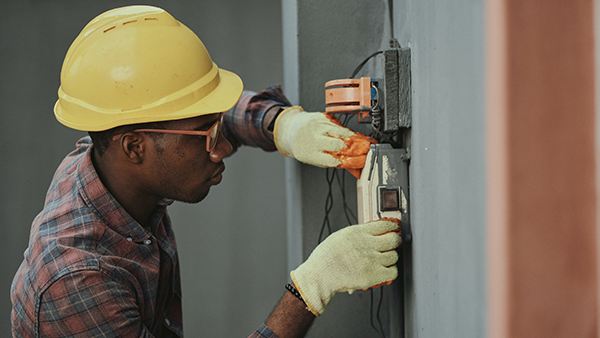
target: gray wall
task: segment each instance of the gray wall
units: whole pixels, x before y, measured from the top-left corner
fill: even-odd
[[[180,253],[184,299],[184,328],[188,336],[210,336],[245,337],[263,322],[284,291],[283,286],[287,279],[285,232],[285,198],[283,188],[283,158],[277,153],[267,153],[254,149],[242,149],[226,162],[227,167],[222,184],[213,188],[208,198],[199,205],[175,204],[169,208],[174,222]],[[0,291],[0,334],[3,338],[10,336],[10,312],[9,289],[13,275],[21,261],[27,242],[31,221],[42,208],[45,194],[55,168],[83,133],[70,130],[56,122],[51,111],[57,96],[61,63],[69,45],[88,21],[105,10],[139,2],[125,1],[80,1],[70,0],[38,1],[4,0],[0,12],[0,141],[0,211],[3,233],[0,239]],[[219,66],[240,74],[248,89],[259,90],[282,81],[281,5],[278,0],[181,1],[144,1],[163,7],[198,34]]]
[[[413,48],[413,158],[411,166],[411,195],[413,235],[414,280],[409,327],[415,337],[483,337],[485,333],[485,167],[484,140],[484,7],[482,1],[469,0],[451,1],[411,1],[395,5],[395,19],[408,24],[404,33],[398,24],[398,34]]]
[[[412,49],[413,122],[412,135],[412,161],[410,167],[411,211],[413,235],[412,254],[412,269],[408,277],[406,337],[483,337],[485,333],[485,245],[484,118],[484,41],[483,2],[479,0],[394,0],[393,5],[394,34],[402,45]],[[307,110],[322,110],[324,106],[324,83],[329,80],[349,77],[354,68],[368,55],[388,46],[390,31],[387,1],[335,0],[325,1],[297,0],[288,6],[287,13],[297,12],[297,48],[298,70],[293,79],[286,77],[286,83],[297,84],[299,101]],[[294,202],[302,212],[303,257],[307,256],[317,244],[317,237],[323,218],[327,189],[324,170],[301,165],[288,164],[290,188],[301,191],[301,197]],[[369,324],[369,293],[357,293],[350,296],[343,294],[335,297],[323,317],[318,319],[309,335],[313,337],[328,336],[378,336]],[[346,225],[341,209],[341,196],[336,189],[334,210],[334,230]],[[382,76],[377,61],[371,61],[358,76]],[[352,180],[347,178],[348,195],[352,196]],[[284,65],[296,56],[284,53]],[[295,39],[294,35],[284,30],[284,39]],[[388,288],[384,294],[391,295]]]

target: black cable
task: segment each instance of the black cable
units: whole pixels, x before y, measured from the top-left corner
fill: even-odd
[[[356,222],[356,217],[346,202],[345,187],[345,169],[342,174],[342,180],[340,183],[340,175],[336,175],[339,169],[331,168],[326,168],[326,179],[328,186],[328,191],[325,204],[325,213],[318,239],[318,243],[322,243],[325,226],[328,230],[328,235],[332,233],[331,222],[329,218],[329,215],[333,207],[333,181],[337,178],[338,183],[340,186],[345,214],[350,226]],[[345,127],[348,124],[351,114],[344,114],[343,122],[340,117],[334,115]],[[350,216],[355,220],[353,223]],[[329,177],[331,172],[331,178]]]
[[[351,114],[343,114],[345,115],[344,118],[344,122],[343,120],[342,124],[347,127],[349,121],[351,116],[353,115]]]
[[[375,327],[373,320],[374,317],[373,314],[374,295],[373,297],[374,292],[373,289],[370,289],[370,305],[371,303],[370,310],[370,323],[372,328],[377,332],[380,337],[384,338],[384,337],[380,331]]]
[[[395,37],[394,36],[393,14],[393,0],[388,0],[388,8],[390,24],[390,37],[391,35],[390,44],[390,48],[399,48],[401,47],[399,43]]]
[[[318,239],[318,243],[321,243],[324,230],[326,226],[330,235],[332,232],[329,218],[329,214],[333,207],[333,200],[332,185],[336,175],[336,170],[332,168],[328,168],[325,170],[326,176],[326,180],[328,184],[328,193],[326,198],[325,207],[325,214]],[[333,171],[330,180],[329,175],[330,169]]]
[[[388,9],[390,24],[390,26],[391,40],[395,40],[394,35],[393,15],[393,0],[388,0]]]
[[[381,335],[385,338],[385,335],[383,327],[380,316],[380,312],[383,299],[383,294],[384,290],[382,285],[380,288],[380,298],[377,310],[377,318],[381,332]]]
[[[346,199],[345,188],[345,180],[346,170],[342,171],[342,175],[337,175],[337,180],[340,187],[341,192],[342,196],[344,212],[348,225],[356,224],[357,220],[357,219],[352,210],[347,203]]]
[[[363,61],[359,64],[352,74],[350,78],[353,79],[366,63],[367,62],[372,58],[377,55],[383,53],[383,51],[377,51],[369,56]]]
[[[352,210],[347,203],[346,199],[345,188],[345,179],[346,171],[343,169],[340,181],[340,175],[338,175],[338,184],[340,185],[340,189],[342,194],[342,198],[344,211],[348,225],[351,225],[357,223],[357,218],[354,214]],[[345,114],[344,120],[342,124],[347,127],[349,121],[352,114]]]

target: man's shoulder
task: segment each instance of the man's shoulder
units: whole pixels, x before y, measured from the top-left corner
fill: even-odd
[[[98,269],[98,255],[95,250],[96,244],[104,234],[106,227],[98,217],[87,207],[78,203],[74,203],[66,207],[67,203],[58,208],[42,211],[35,220],[31,230],[29,247],[26,252],[26,257],[30,264],[29,269],[37,275],[41,270],[46,272],[38,277],[48,282],[73,269]]]
[[[53,205],[64,204],[64,199],[69,200],[77,195],[77,182],[80,171],[86,168],[79,168],[80,164],[93,167],[90,159],[85,157],[90,155],[87,153],[91,146],[89,137],[84,137],[77,142],[77,148],[68,154],[60,163],[54,174],[49,188],[47,192],[44,210],[46,209],[52,208]]]

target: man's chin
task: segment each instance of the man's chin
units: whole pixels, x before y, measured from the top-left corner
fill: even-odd
[[[180,197],[182,196],[177,197],[179,198],[174,198],[174,200],[185,203],[191,204],[195,204],[200,202],[206,198],[208,194],[210,189],[207,189],[207,190],[200,193],[196,195]]]

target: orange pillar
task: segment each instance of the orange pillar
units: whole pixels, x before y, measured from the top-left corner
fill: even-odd
[[[598,337],[598,280],[597,273],[595,108],[594,15],[593,0],[487,0],[486,19],[486,78],[488,206],[488,336],[493,338],[572,337]]]

